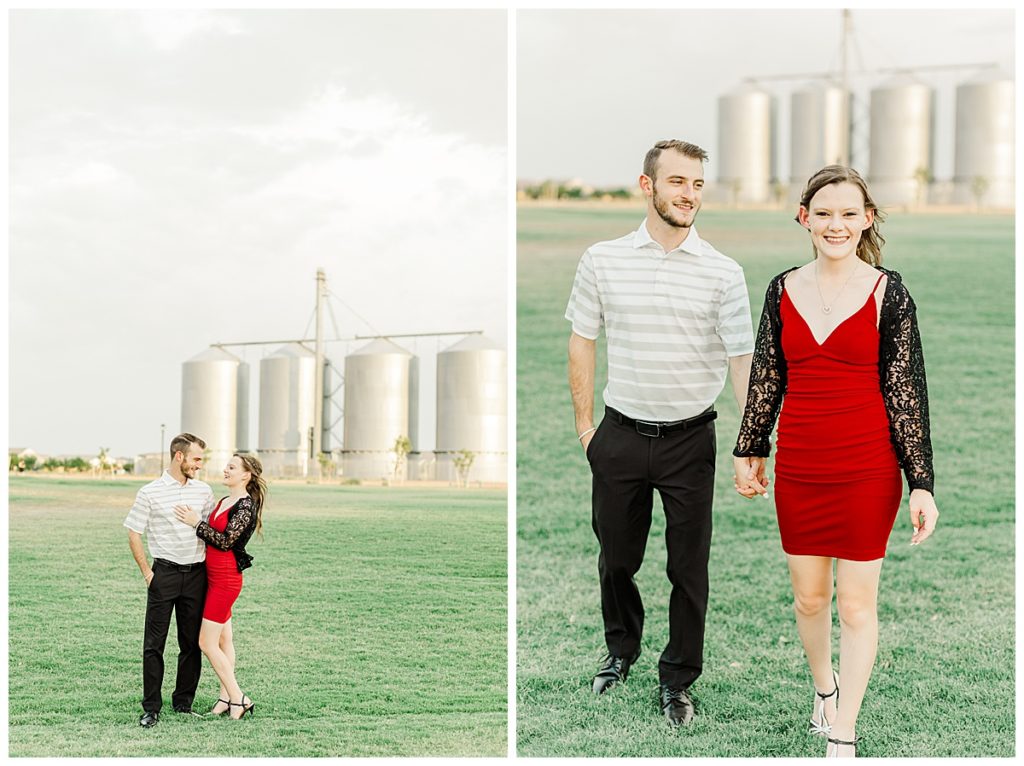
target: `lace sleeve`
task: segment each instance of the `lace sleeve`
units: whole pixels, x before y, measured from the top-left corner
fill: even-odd
[[[196,528],[196,534],[208,544],[220,550],[228,551],[246,531],[253,522],[254,516],[253,504],[250,498],[246,497],[239,500],[230,516],[224,532],[215,531],[207,522],[200,522]]]
[[[905,474],[910,488],[934,491],[933,455],[930,437],[929,409],[923,352],[916,317],[916,306],[896,272],[887,272],[889,277],[880,324],[880,381],[890,427],[891,440],[899,463]]]
[[[784,274],[779,274],[769,285],[766,293],[753,354],[747,397],[736,445],[732,454],[738,457],[758,456],[767,457],[770,453],[770,437],[779,413],[787,383],[786,364],[781,345],[781,321],[779,311]]]

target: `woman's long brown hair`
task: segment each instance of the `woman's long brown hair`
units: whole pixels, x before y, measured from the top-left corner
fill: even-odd
[[[246,491],[254,503],[256,514],[256,532],[262,539],[262,509],[267,493],[267,483],[262,477],[263,466],[256,455],[236,453],[234,455],[242,462],[243,468],[252,475],[246,486]]]

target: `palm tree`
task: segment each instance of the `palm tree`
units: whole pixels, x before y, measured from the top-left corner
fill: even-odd
[[[408,437],[404,435],[399,435],[396,439],[392,448],[395,455],[395,460],[393,477],[397,482],[402,469],[405,465],[407,456],[411,449],[411,442]]]
[[[913,176],[917,184],[917,203],[918,207],[923,207],[928,186],[934,179],[929,169],[924,166],[920,166],[915,171]]]
[[[989,180],[983,176],[976,176],[972,179],[971,186],[971,192],[974,197],[976,210],[981,210],[983,199],[989,188],[990,184]]]

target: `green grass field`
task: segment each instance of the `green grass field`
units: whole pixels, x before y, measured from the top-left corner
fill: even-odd
[[[239,682],[257,704],[256,715],[241,722],[181,716],[169,709],[177,651],[173,622],[165,656],[164,710],[157,728],[140,729],[141,657],[145,596],[144,584],[129,551],[122,522],[141,482],[10,478],[9,606],[9,744],[11,756],[371,756],[505,755],[507,744],[507,621],[506,492],[496,491],[356,488],[332,486],[272,485],[264,520],[265,538],[248,546],[255,557],[233,615]],[[207,710],[217,698],[218,680],[205,659],[195,709]]]
[[[648,609],[642,656],[624,685],[597,699],[588,689],[604,649],[597,576],[598,547],[590,526],[590,471],[576,439],[566,377],[569,324],[562,318],[578,260],[588,244],[636,229],[643,210],[609,207],[520,210],[518,225],[518,658],[517,752],[524,756],[814,756],[823,754],[824,741],[805,734],[812,687],[792,614],[790,587],[771,503],[743,500],[732,490],[730,457],[739,418],[729,387],[718,403],[718,470],[704,672],[693,688],[699,717],[684,730],[670,731],[656,707],[657,658],[667,639],[668,582],[665,575],[664,518],[657,505],[645,564],[637,578]],[[1014,324],[1013,221],[1010,216],[892,215],[884,226],[886,266],[901,272],[918,305],[929,380],[937,501],[942,515],[935,537],[912,550],[905,498],[881,576],[879,656],[858,724],[863,756],[1012,756],[1014,752]],[[809,240],[785,212],[704,211],[697,222],[701,235],[744,266],[756,322],[771,275],[810,259]],[[604,349],[599,354],[598,393],[604,387]]]

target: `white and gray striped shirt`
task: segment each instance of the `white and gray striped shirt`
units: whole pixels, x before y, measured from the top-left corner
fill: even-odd
[[[146,537],[150,554],[154,558],[161,558],[180,564],[189,564],[205,560],[205,543],[196,534],[193,528],[177,520],[173,510],[175,505],[186,505],[199,512],[204,521],[208,519],[214,505],[214,497],[209,484],[189,478],[183,486],[166,471],[161,477],[143,486],[138,492],[134,504],[124,522],[124,526]]]
[[[724,387],[730,357],[753,353],[754,341],[748,295],[742,268],[699,237],[695,226],[681,245],[667,253],[649,234],[645,220],[638,230],[618,239],[594,244],[581,258],[565,315],[577,335],[594,341],[603,325],[608,345],[608,383],[603,393],[604,403],[634,419],[669,422],[696,416],[711,406]]]

